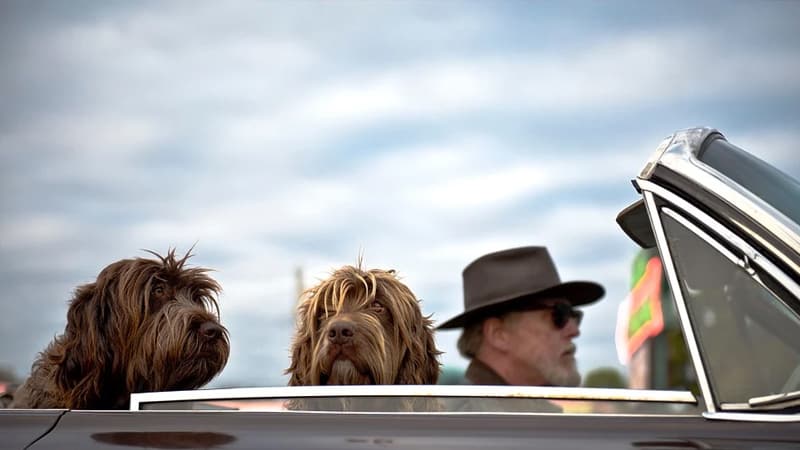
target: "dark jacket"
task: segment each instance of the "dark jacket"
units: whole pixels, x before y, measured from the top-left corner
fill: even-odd
[[[468,384],[479,385],[509,385],[506,381],[490,367],[478,359],[472,359],[464,374]]]
[[[544,399],[496,398],[452,398],[447,403],[447,409],[451,411],[468,412],[524,412],[557,413],[563,412],[560,407]],[[472,359],[465,373],[465,384],[480,385],[509,385],[506,381],[490,367],[478,359]]]

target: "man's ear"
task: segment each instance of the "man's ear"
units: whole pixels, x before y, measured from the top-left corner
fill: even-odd
[[[513,344],[515,346],[508,329],[508,324],[501,318],[495,317],[491,317],[483,321],[482,330],[483,338],[484,342],[494,349],[504,352],[508,352]]]

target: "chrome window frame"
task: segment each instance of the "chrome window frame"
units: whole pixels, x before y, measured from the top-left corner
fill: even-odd
[[[688,307],[679,283],[673,256],[669,248],[660,214],[662,210],[668,215],[677,220],[735,264],[750,273],[752,279],[765,288],[769,289],[752,270],[752,264],[756,265],[774,279],[800,302],[800,286],[794,280],[741,237],[683,198],[662,186],[650,181],[639,179],[635,181],[644,197],[648,215],[656,240],[673,297],[675,301],[682,328],[705,402],[707,411],[703,416],[710,419],[735,420],[762,421],[800,421],[800,414],[771,414],[760,411],[751,413],[745,412],[734,413],[721,411],[723,407],[713,393],[708,374],[688,312]],[[714,233],[742,254],[741,259],[706,232],[686,218],[681,213],[692,218]],[[660,208],[656,202],[656,197],[664,200],[669,206]],[[783,298],[778,296],[778,300],[788,307]]]
[[[679,287],[678,278],[673,263],[671,252],[666,242],[666,238],[655,201],[655,197],[652,191],[642,187],[649,219],[655,235],[664,270],[675,301],[681,326],[690,355],[694,366],[700,389],[705,401],[707,412],[712,414],[716,412],[716,401],[711,391],[706,369],[700,354],[696,337],[690,321],[686,301]]]
[[[687,404],[698,405],[696,397],[690,391],[642,390],[607,388],[578,388],[527,386],[438,385],[338,385],[334,386],[300,386],[212,389],[138,393],[131,394],[130,403],[130,411],[143,411],[142,406],[147,403],[226,400],[310,398],[329,397],[408,397],[503,398],[597,401],[641,402]],[[532,411],[501,413],[489,412],[485,414],[543,414]],[[446,414],[475,414],[470,412],[457,412],[447,411]]]
[[[641,182],[650,181],[657,166],[662,166],[690,180],[699,187],[715,195],[762,226],[792,249],[795,253],[800,254],[800,226],[775,208],[716,169],[698,160],[697,155],[704,141],[714,134],[729,142],[721,132],[712,128],[693,128],[679,131],[664,139],[640,173],[637,181]],[[766,248],[794,271],[800,274],[800,265],[760,236],[751,233],[750,237]]]
[[[796,283],[792,278],[741,237],[700,209],[673,192],[655,183],[643,180],[637,180],[637,184],[643,193],[652,225],[653,225],[653,210],[657,216],[657,206],[647,200],[648,193],[656,196],[666,201],[686,214],[694,218],[741,252],[743,256],[747,258],[749,264],[755,264],[765,271],[800,301],[800,284]],[[730,258],[732,254],[725,248],[714,242],[709,243]],[[745,263],[734,256],[731,261],[743,268]]]

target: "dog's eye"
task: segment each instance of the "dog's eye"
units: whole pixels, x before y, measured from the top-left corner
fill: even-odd
[[[161,297],[165,294],[165,290],[163,286],[164,285],[158,285],[154,287],[153,291],[153,295],[158,296],[156,297]]]
[[[378,301],[376,300],[375,302],[374,300],[370,306],[370,309],[378,313],[381,313],[385,311],[385,307]]]

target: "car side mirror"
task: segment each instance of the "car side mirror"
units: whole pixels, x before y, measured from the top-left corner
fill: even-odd
[[[656,242],[643,199],[642,198],[625,208],[617,215],[616,222],[629,237],[640,246],[644,248],[652,248],[656,246]]]

